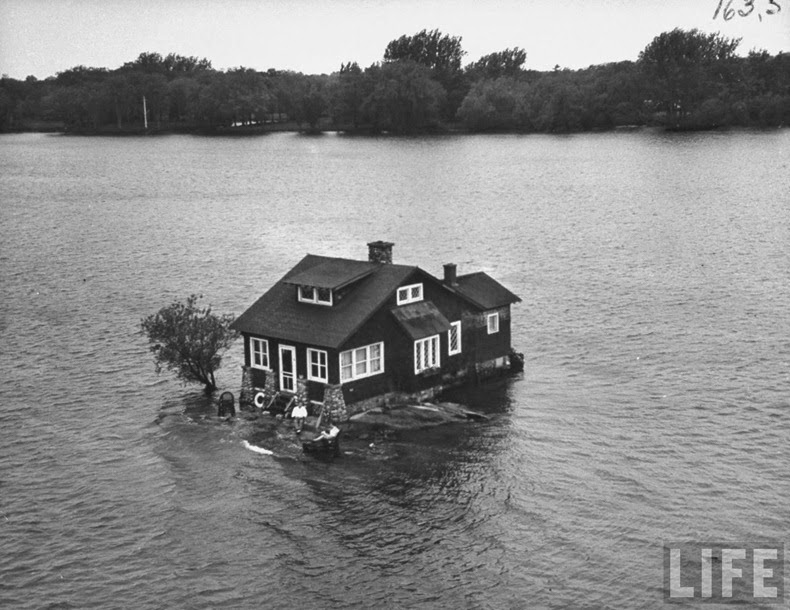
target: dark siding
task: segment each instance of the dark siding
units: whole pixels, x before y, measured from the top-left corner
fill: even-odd
[[[420,270],[415,270],[401,285],[423,282],[423,299],[433,303],[450,322],[462,320],[462,354],[448,356],[449,340],[446,332],[440,333],[440,371],[414,375],[414,342],[397,323],[390,311],[398,306],[395,292],[338,350],[327,350],[329,383],[336,384],[340,379],[339,352],[380,342],[384,342],[384,373],[343,384],[344,398],[350,403],[393,391],[415,392],[438,384],[443,375],[454,373],[476,362],[482,362],[507,355],[511,345],[510,306],[482,313],[475,310],[464,300],[446,288],[438,281]],[[307,378],[307,350],[311,345],[268,338],[271,366],[279,371],[279,345],[284,344],[296,347],[297,375]],[[500,313],[500,332],[491,335],[487,333],[486,314],[495,311]],[[311,400],[323,400],[323,383],[308,382],[308,394]],[[245,361],[249,366],[250,359],[248,335],[245,335]],[[275,381],[279,387],[279,373]]]
[[[338,351],[336,362],[339,377],[339,353],[345,351],[379,342],[384,342],[384,373],[354,381],[343,383],[344,399],[350,403],[395,390],[391,380],[398,362],[392,353],[396,333],[400,333],[395,321],[389,312],[390,308],[385,305],[374,314]]]
[[[472,360],[473,351],[467,352],[465,330],[463,321],[472,315],[469,305],[430,276],[418,269],[400,285],[423,283],[423,299],[432,302],[451,323],[462,319],[462,353],[450,357],[447,332],[440,333],[440,370],[429,374],[414,375],[414,342],[399,326],[390,312],[398,306],[395,292],[383,305],[338,351],[343,351],[383,341],[385,345],[385,374],[344,383],[344,397],[349,403],[392,391],[414,392],[436,385],[443,374],[455,372],[467,366]]]
[[[257,337],[268,341],[270,366],[275,370],[275,385],[279,388],[279,345],[293,346],[296,350],[296,368],[297,376],[307,378],[308,365],[307,358],[307,348],[319,349],[327,352],[328,366],[328,383],[337,383],[339,378],[338,352],[327,348],[275,339],[270,337]],[[308,391],[314,393],[309,397],[314,400],[323,400],[323,383],[317,382],[309,382]],[[250,365],[249,335],[245,335],[245,364]],[[253,372],[253,383],[257,384],[255,375],[265,372],[258,369],[250,368]],[[321,399],[312,397],[318,395],[318,389],[309,389],[311,385],[321,387]],[[260,385],[261,387],[266,376],[262,375]]]
[[[465,327],[466,335],[469,339],[470,346],[475,362],[482,362],[508,355],[511,347],[511,330],[510,307],[505,307],[476,314],[465,321]],[[488,335],[487,326],[487,314],[499,312],[499,332]]]

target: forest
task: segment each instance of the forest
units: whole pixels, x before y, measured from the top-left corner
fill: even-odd
[[[729,126],[774,127],[790,125],[790,54],[753,50],[743,57],[737,54],[740,40],[693,30],[676,29],[656,36],[634,60],[576,69],[528,70],[526,50],[518,47],[495,51],[465,65],[462,38],[433,30],[403,36],[386,44],[382,59],[364,69],[351,60],[332,74],[310,75],[284,70],[260,71],[243,67],[216,71],[208,59],[147,51],[116,69],[76,66],[41,81],[30,75],[24,80],[0,78],[0,131],[62,131],[75,134],[184,133],[256,133],[287,128],[311,132],[334,130],[356,133],[530,132],[561,133],[653,125],[674,130],[710,129]]]

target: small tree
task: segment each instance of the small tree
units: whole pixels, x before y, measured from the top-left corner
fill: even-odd
[[[198,300],[203,296],[193,294],[183,303],[178,301],[141,320],[141,331],[147,335],[153,353],[157,372],[165,368],[175,372],[177,377],[185,382],[204,383],[206,394],[217,390],[214,374],[221,364],[222,352],[229,348],[239,334],[229,328],[234,316],[228,314],[221,316],[212,313],[211,307],[202,308],[198,307]]]

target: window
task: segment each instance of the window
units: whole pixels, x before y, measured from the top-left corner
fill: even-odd
[[[310,286],[299,286],[297,292],[298,300],[301,302],[312,303],[331,306],[333,304],[332,297],[332,293],[331,289],[325,288],[317,288]]]
[[[307,350],[308,372],[308,379],[314,381],[328,383],[327,357],[327,353],[326,351],[309,348]]]
[[[383,356],[384,344],[380,342],[363,347],[341,352],[340,357],[340,376],[341,382],[350,381],[378,374],[384,372],[384,365]]]
[[[451,327],[448,331],[448,355],[454,355],[462,352],[461,337],[461,321],[458,321],[451,323]]]
[[[269,359],[268,342],[267,340],[250,337],[250,348],[251,366],[254,368],[269,370]]]
[[[423,284],[421,283],[400,287],[397,292],[397,305],[402,305],[423,300]]]
[[[487,326],[488,334],[493,334],[499,332],[499,313],[487,314]]]
[[[440,366],[439,342],[439,334],[434,336],[415,341],[414,347],[415,367],[415,375],[428,369],[435,368]]]

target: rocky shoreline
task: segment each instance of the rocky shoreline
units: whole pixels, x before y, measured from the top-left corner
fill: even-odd
[[[376,458],[387,457],[387,443],[396,440],[404,433],[428,429],[449,424],[465,424],[488,421],[489,417],[457,403],[442,402],[438,403],[425,403],[379,407],[352,416],[350,420],[341,424],[340,455]],[[277,456],[287,455],[295,457],[304,455],[305,459],[314,459],[302,453],[302,436],[311,438],[318,420],[314,416],[307,419],[303,435],[296,435],[292,420],[263,413],[249,413],[241,412],[240,417],[251,420],[252,429],[246,440],[251,446],[265,449]]]

